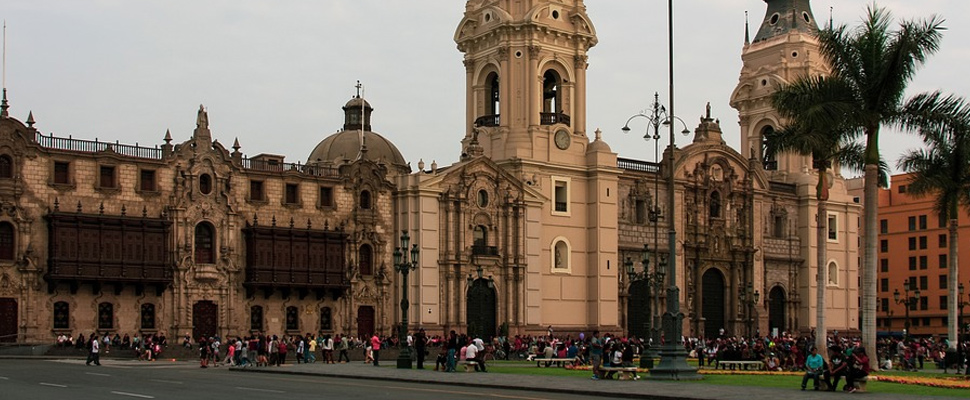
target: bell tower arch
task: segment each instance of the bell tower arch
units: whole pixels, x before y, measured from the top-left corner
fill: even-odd
[[[828,73],[825,61],[818,50],[817,33],[819,29],[811,8],[810,0],[764,0],[767,4],[765,16],[752,42],[747,24],[745,28],[745,42],[742,54],[743,65],[738,84],[731,98],[731,106],[739,112],[741,152],[745,155],[758,157],[773,180],[788,181],[790,174],[812,170],[811,157],[794,154],[784,154],[775,159],[765,159],[764,144],[765,133],[779,129],[785,122],[772,107],[771,97],[781,86],[793,82],[801,77]]]
[[[498,162],[511,159],[551,162],[549,152],[556,147],[555,135],[562,130],[572,137],[586,139],[586,83],[587,51],[597,43],[595,30],[587,15],[584,0],[467,0],[464,17],[457,28],[455,40],[464,57],[466,72],[466,129],[463,148],[476,136],[487,156]],[[560,150],[567,146],[568,140],[560,138]]]

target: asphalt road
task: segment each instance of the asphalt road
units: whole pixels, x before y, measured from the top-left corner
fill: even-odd
[[[505,400],[586,399],[591,397],[551,393],[473,388],[368,380],[290,375],[230,373],[227,368],[200,369],[196,363],[161,361],[151,363],[134,361],[102,360],[102,366],[85,366],[83,360],[9,360],[0,360],[0,399],[20,400],[45,399],[118,399],[180,399],[249,400],[290,398],[379,399],[501,399]]]

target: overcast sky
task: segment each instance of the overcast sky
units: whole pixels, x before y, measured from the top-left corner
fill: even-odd
[[[393,141],[415,168],[419,159],[444,165],[457,160],[464,131],[464,66],[452,37],[464,10],[465,0],[140,0],[4,0],[0,15],[7,23],[6,81],[12,116],[24,120],[32,109],[39,130],[59,136],[158,145],[169,128],[177,143],[190,138],[199,104],[207,106],[213,136],[229,148],[237,136],[245,154],[273,153],[286,156],[286,162],[303,162],[317,143],[343,126],[342,106],[354,95],[357,79],[365,85],[366,99],[374,106],[373,129]],[[588,87],[588,132],[602,128],[605,140],[623,157],[653,160],[653,144],[642,141],[643,124],[626,136],[620,130],[628,117],[647,107],[655,91],[667,99],[666,0],[586,0],[600,43],[589,52]],[[749,11],[753,37],[766,12],[764,0],[677,0],[675,6],[676,113],[694,128],[708,101],[720,120],[728,143],[738,147],[737,113],[727,104],[740,74],[745,11]],[[970,96],[970,80],[963,71],[970,62],[970,2],[963,0],[882,0],[878,4],[892,10],[897,18],[944,16],[947,28],[941,51],[930,59],[910,87],[910,93],[938,90]],[[869,0],[815,0],[812,8],[818,20],[827,21],[832,6],[836,24],[860,21]],[[883,135],[882,149],[892,164],[905,149],[920,145],[912,136],[901,134]]]

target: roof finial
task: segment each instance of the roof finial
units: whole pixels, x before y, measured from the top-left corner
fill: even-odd
[[[361,84],[359,80],[357,80],[356,88],[357,90],[356,98],[360,98],[361,96],[362,85]]]
[[[828,27],[830,30],[833,29],[834,25],[834,6],[830,6],[830,14],[829,27]]]
[[[745,46],[750,44],[749,23],[748,12],[746,9],[745,14],[745,37],[744,42]]]
[[[29,128],[33,128],[33,126],[35,123],[35,121],[31,111],[30,110],[26,121],[26,122]]]
[[[0,117],[6,118],[9,114],[8,113],[8,107],[9,109],[7,98],[7,89],[4,87],[2,90],[2,100],[0,100]]]

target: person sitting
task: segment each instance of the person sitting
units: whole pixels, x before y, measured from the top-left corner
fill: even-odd
[[[848,366],[840,348],[836,346],[830,348],[830,363],[828,369],[824,371],[823,377],[827,385],[828,391],[835,391],[842,377],[846,375]]]
[[[864,347],[857,347],[847,361],[849,365],[846,377],[846,383],[847,391],[852,392],[858,391],[854,383],[868,376],[870,371],[869,360]]]
[[[818,349],[814,347],[810,350],[810,355],[806,357],[805,365],[805,373],[801,385],[801,390],[806,390],[806,386],[808,379],[812,378],[814,385],[814,390],[819,390],[819,380],[822,374],[822,369],[824,365],[824,361],[821,355],[818,354]]]
[[[542,358],[548,360],[550,360],[555,357],[554,350],[554,348],[550,345],[545,345],[542,352]],[[546,361],[545,366],[548,367],[551,365],[551,361]]]

